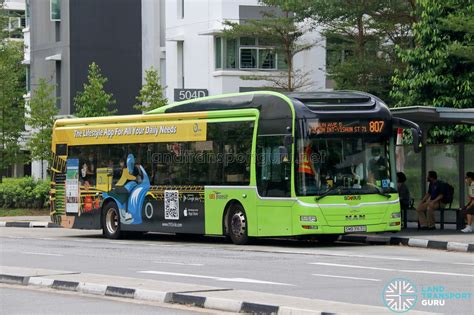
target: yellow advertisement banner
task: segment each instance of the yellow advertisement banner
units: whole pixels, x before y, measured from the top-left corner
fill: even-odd
[[[200,120],[196,120],[188,121],[160,122],[151,122],[118,124],[108,124],[93,126],[81,126],[59,127],[54,130],[54,143],[68,143],[68,145],[86,145],[109,144],[134,143],[165,142],[206,141],[207,125],[206,121]]]

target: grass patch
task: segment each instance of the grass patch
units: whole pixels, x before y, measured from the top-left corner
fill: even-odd
[[[13,216],[49,216],[49,209],[10,209],[0,208],[0,217]]]

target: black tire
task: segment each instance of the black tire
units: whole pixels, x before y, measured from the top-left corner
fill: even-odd
[[[104,236],[110,239],[119,239],[122,235],[120,224],[120,216],[119,212],[118,207],[115,202],[109,202],[104,206],[102,213],[102,227]]]
[[[335,242],[339,239],[340,235],[338,234],[322,234],[324,235],[320,235],[316,236],[316,240],[321,244],[331,244]]]
[[[248,231],[248,224],[244,208],[239,204],[235,204],[230,207],[228,215],[227,229],[227,233],[230,238],[234,244],[239,245],[244,245],[249,242]]]

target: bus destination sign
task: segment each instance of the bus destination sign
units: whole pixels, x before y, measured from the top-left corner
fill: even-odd
[[[367,121],[355,120],[350,121],[314,121],[308,123],[308,127],[310,135],[338,134],[378,134],[383,133],[385,125],[385,121],[381,120],[373,120]]]

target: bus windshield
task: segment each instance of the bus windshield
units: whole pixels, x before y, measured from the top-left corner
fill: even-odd
[[[381,135],[348,135],[342,136],[324,135],[322,136],[311,136],[298,140],[297,145],[296,186],[298,194],[304,196],[312,196],[346,194],[370,194],[379,193],[384,194],[394,192],[396,186],[392,179],[390,168],[391,163],[388,138]]]

